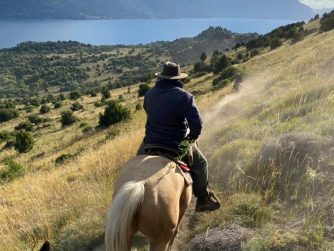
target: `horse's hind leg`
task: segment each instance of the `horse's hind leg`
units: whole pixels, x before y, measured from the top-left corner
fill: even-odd
[[[169,246],[169,239],[164,239],[166,240],[155,240],[150,242],[150,251],[167,251]]]

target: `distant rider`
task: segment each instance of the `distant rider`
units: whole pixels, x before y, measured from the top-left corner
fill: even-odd
[[[156,74],[158,80],[153,88],[146,93],[144,100],[144,108],[147,114],[146,132],[143,143],[138,151],[138,154],[145,154],[145,146],[152,145],[163,146],[176,152],[180,153],[180,143],[186,141],[194,142],[198,139],[202,129],[202,119],[199,111],[195,103],[193,95],[182,89],[183,84],[180,80],[185,78],[189,75],[180,72],[180,67],[177,63],[171,62],[166,62],[161,73]],[[212,211],[220,208],[220,202],[213,193],[208,190],[208,163],[207,161],[197,146],[195,144],[191,147],[192,155],[191,175],[193,179],[193,188],[194,194],[197,198],[196,210],[201,212],[206,211]]]

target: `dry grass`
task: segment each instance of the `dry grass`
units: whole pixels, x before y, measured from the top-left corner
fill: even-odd
[[[200,143],[211,164],[211,178],[217,187],[224,191],[228,201],[239,193],[261,193],[266,203],[278,202],[278,208],[270,224],[264,226],[262,231],[245,246],[245,250],[266,250],[272,248],[295,248],[292,250],[331,250],[333,240],[331,226],[327,219],[329,214],[322,209],[333,195],[332,179],[334,175],[333,162],[334,130],[334,52],[334,31],[326,33],[311,35],[304,40],[293,45],[285,44],[277,49],[256,57],[240,66],[248,74],[244,86],[240,93],[227,97],[211,108],[206,115],[206,126]],[[215,227],[217,223],[226,221],[226,205],[222,211],[212,215],[210,227]]]

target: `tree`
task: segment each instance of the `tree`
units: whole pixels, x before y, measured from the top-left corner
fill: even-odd
[[[111,97],[110,90],[105,86],[103,86],[101,92],[102,97],[106,98],[104,99],[109,99]]]
[[[45,114],[49,112],[50,111],[50,107],[45,104],[43,104],[40,109],[40,113],[43,114]]]
[[[203,52],[200,57],[201,62],[204,62],[207,58],[207,56],[205,52]]]
[[[77,121],[77,120],[72,111],[70,110],[66,110],[61,113],[61,123],[63,127],[71,125]]]
[[[131,113],[129,109],[123,106],[115,101],[109,101],[107,105],[103,114],[100,113],[99,124],[100,126],[104,127],[108,127],[116,123],[127,120],[131,118]]]
[[[21,130],[17,132],[15,136],[15,143],[14,147],[17,151],[21,153],[25,153],[31,150],[33,147],[34,142],[32,137],[30,133],[24,130]]]
[[[214,73],[218,73],[225,69],[226,68],[231,65],[231,61],[225,54],[223,55],[213,62],[212,68]]]
[[[150,91],[150,86],[147,84],[141,84],[139,85],[138,96],[141,97],[146,95],[144,94],[146,94],[149,89]]]
[[[194,64],[194,68],[193,69],[195,73],[200,72],[201,68],[201,62],[198,62]]]

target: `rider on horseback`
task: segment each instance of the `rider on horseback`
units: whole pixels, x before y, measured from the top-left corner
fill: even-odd
[[[146,132],[143,144],[142,144],[137,154],[146,154],[145,146],[149,145],[156,146],[163,146],[176,152],[180,153],[180,144],[186,140],[194,143],[198,138],[202,129],[202,119],[199,111],[195,103],[194,97],[188,92],[182,89],[183,85],[180,80],[185,78],[189,75],[180,72],[180,66],[173,62],[166,62],[162,72],[156,74],[158,80],[154,88],[147,92],[144,99],[144,108],[147,114]],[[220,203],[214,194],[207,189],[208,183],[208,165],[207,161],[197,146],[193,144],[190,155],[192,155],[191,171],[191,175],[193,179],[193,188],[194,194],[197,198],[196,211],[212,211],[220,208]]]

